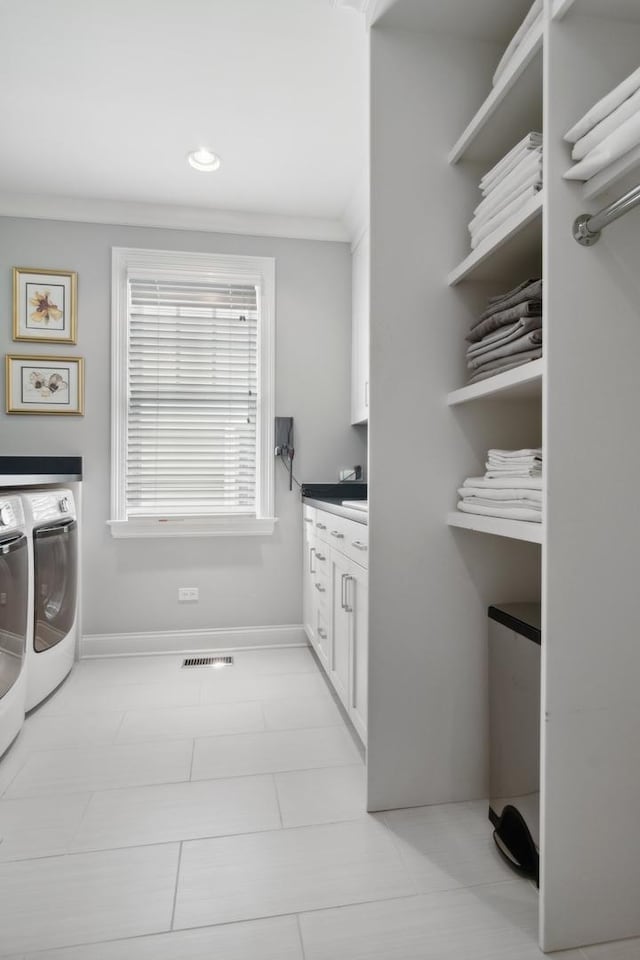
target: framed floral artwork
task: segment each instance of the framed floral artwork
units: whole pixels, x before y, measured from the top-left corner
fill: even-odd
[[[6,355],[6,413],[32,414],[82,415],[84,411],[84,359],[79,357],[31,356]]]
[[[60,271],[21,267],[13,267],[13,340],[18,341],[33,341],[76,344],[77,273],[73,271]]]

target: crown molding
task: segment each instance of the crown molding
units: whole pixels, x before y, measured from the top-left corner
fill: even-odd
[[[349,242],[351,238],[345,224],[339,220],[271,214],[249,213],[188,206],[69,197],[27,195],[0,193],[0,216],[30,219],[40,219],[199,231],[229,234],[341,242]]]

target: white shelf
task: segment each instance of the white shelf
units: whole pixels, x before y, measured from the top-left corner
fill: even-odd
[[[576,1],[577,0],[554,0],[552,11],[552,20],[560,20],[564,18]]]
[[[586,182],[584,186],[584,199],[591,199],[596,198],[614,187],[618,188],[620,195],[640,183],[640,145],[639,145]]]
[[[447,397],[448,406],[454,406],[486,397],[499,397],[511,400],[516,399],[533,399],[541,397],[542,388],[543,360],[540,358],[508,371],[504,372],[475,384],[470,385],[449,393]]]
[[[527,133],[534,129],[541,130],[542,114],[542,57],[543,27],[541,23],[539,29],[522,45],[510,67],[491,91],[452,149],[448,157],[449,163],[454,164],[464,157],[474,159],[499,160]]]
[[[542,220],[543,200],[542,191],[524,205],[521,210],[476,248],[463,262],[448,275],[447,282],[449,286],[454,286],[473,274],[475,279],[505,279],[505,275],[520,269],[527,270],[536,258],[541,258],[542,244]]]
[[[451,511],[446,518],[449,526],[456,527],[507,538],[541,544],[544,536],[543,524],[530,521],[504,519],[464,513],[460,511]]]

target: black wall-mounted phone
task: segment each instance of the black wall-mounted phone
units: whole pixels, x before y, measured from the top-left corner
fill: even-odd
[[[275,417],[275,455],[280,457],[288,468],[289,474],[289,489],[292,490],[293,478],[292,472],[294,455],[293,434],[293,417]]]

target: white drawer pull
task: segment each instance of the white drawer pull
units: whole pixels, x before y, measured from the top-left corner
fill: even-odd
[[[312,518],[305,517],[304,520],[305,523],[313,523],[313,522]]]
[[[357,549],[362,551],[366,551],[369,549],[368,548],[367,544],[363,543],[364,542],[358,540],[354,540],[353,542],[352,540],[352,546],[353,546]]]
[[[317,559],[321,561],[325,561],[326,560],[326,556],[316,552],[315,556],[316,556]]]
[[[338,531],[334,530],[330,532],[332,536],[338,539],[344,539],[344,534]]]
[[[315,584],[315,588],[320,592],[326,592],[326,588],[319,583],[317,581]]]
[[[325,530],[327,529],[325,525],[319,522],[315,522],[317,523],[315,524],[318,529]]]
[[[325,640],[327,637],[327,632],[319,627],[318,632],[318,634],[320,638],[320,639]]]

